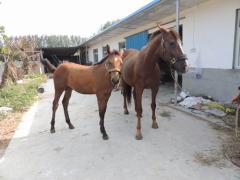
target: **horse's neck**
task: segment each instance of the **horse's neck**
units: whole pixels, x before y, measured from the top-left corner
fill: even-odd
[[[103,62],[103,63],[95,65],[93,68],[93,74],[95,79],[101,79],[101,85],[102,83],[105,87],[106,88],[111,87],[111,85],[110,81],[107,80],[110,78],[110,75],[107,70],[105,64],[107,62]]]
[[[96,73],[101,72],[99,71],[103,72],[101,71],[107,71],[105,66],[105,62],[103,62],[103,63],[95,65],[94,70],[95,68]]]
[[[161,53],[157,52],[156,52],[159,47],[161,43],[161,39],[163,39],[159,37],[155,37],[154,39],[150,41],[146,47],[142,50],[143,55],[144,53],[143,59],[144,63],[146,66],[155,67],[156,64],[159,59],[160,58],[161,58],[159,54]],[[157,35],[160,36],[162,35]]]

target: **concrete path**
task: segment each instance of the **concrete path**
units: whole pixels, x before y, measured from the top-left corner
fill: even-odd
[[[224,135],[211,128],[207,123],[182,113],[166,107],[158,107],[157,111],[158,117],[159,129],[155,130],[151,128],[151,115],[149,91],[145,91],[143,101],[144,105],[143,110],[142,132],[144,137],[142,141],[136,141],[134,137],[135,133],[136,120],[133,105],[130,109],[130,115],[123,115],[122,103],[122,99],[119,92],[113,92],[108,105],[105,120],[105,126],[110,138],[108,141],[103,141],[99,129],[99,121],[96,97],[93,95],[84,95],[73,93],[70,103],[69,111],[72,122],[76,128],[73,131],[68,129],[64,119],[63,109],[60,103],[56,118],[56,134],[49,134],[51,111],[51,104],[53,96],[53,92],[52,81],[48,81],[45,85],[46,92],[42,96],[39,102],[35,104],[25,116],[7,150],[5,155],[0,161],[0,180],[36,180],[40,179],[59,180],[71,179],[76,180],[187,180],[240,180],[240,169],[234,166],[220,155],[221,141]],[[160,112],[164,110],[170,112],[170,117],[161,117]],[[211,161],[214,155],[216,161]],[[210,160],[209,164],[204,161]]]

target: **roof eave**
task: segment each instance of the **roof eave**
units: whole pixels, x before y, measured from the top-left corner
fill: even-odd
[[[92,37],[86,41],[79,45],[82,46],[83,46],[91,41],[92,41],[97,38],[115,29],[123,23],[124,23],[131,19],[132,18],[133,18],[143,13],[144,13],[144,11],[154,6],[162,1],[163,0],[155,0],[151,2],[141,8],[129,15],[117,22],[112,25],[103,31]]]

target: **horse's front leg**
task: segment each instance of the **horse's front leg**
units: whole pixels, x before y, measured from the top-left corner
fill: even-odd
[[[127,99],[125,94],[123,94],[124,104],[124,114],[129,114],[129,112],[127,106]]]
[[[124,106],[124,114],[129,114],[129,112],[127,106],[127,92],[128,84],[127,86],[126,81],[125,83],[123,79],[121,79],[120,83],[121,81],[122,91],[124,103],[123,108]]]
[[[137,114],[137,125],[136,138],[137,140],[141,140],[143,138],[142,135],[141,130],[141,126],[142,110],[142,97],[143,91],[144,89],[139,87],[135,88],[137,87],[134,88],[135,94],[135,99],[134,97],[135,103],[135,110]]]
[[[152,127],[153,129],[157,129],[158,127],[158,125],[156,119],[156,112],[155,114],[156,106],[156,96],[158,91],[158,87],[153,87],[155,88],[151,88],[152,96],[152,101],[151,105],[152,111]]]
[[[108,140],[109,138],[106,132],[104,125],[104,118],[107,106],[107,103],[109,98],[111,94],[112,93],[100,93],[98,94],[97,95],[98,104],[99,112],[100,120],[99,124],[100,126],[100,130],[102,134],[102,136],[104,140]]]

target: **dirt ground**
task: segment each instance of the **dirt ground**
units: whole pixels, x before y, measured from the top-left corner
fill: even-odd
[[[56,134],[49,133],[51,114],[51,104],[53,96],[53,90],[51,79],[44,86],[45,92],[37,103],[23,116],[23,120],[19,125],[17,130],[4,155],[0,160],[0,179],[40,179],[103,179],[107,180],[134,179],[143,180],[147,179],[156,180],[162,179],[169,180],[198,180],[202,179],[209,180],[215,179],[222,180],[236,180],[240,179],[240,169],[233,165],[223,153],[224,144],[230,137],[228,130],[219,127],[163,105],[159,105],[167,102],[172,91],[171,87],[160,87],[158,96],[157,119],[159,125],[159,129],[152,129],[151,124],[150,91],[145,91],[143,97],[143,111],[142,126],[143,140],[138,141],[134,138],[136,127],[136,119],[133,105],[129,108],[130,114],[124,116],[122,106],[122,98],[119,91],[113,93],[109,101],[105,119],[105,124],[110,139],[104,142],[99,131],[99,121],[96,98],[94,95],[84,95],[73,93],[69,107],[69,112],[72,122],[75,126],[75,130],[69,130],[66,125],[62,108],[60,103],[56,116]]]
[[[4,154],[5,150],[7,147],[16,130],[16,129],[21,121],[22,115],[24,113],[9,113],[9,114],[4,116],[4,119],[3,117],[1,121],[0,119],[0,159]]]

